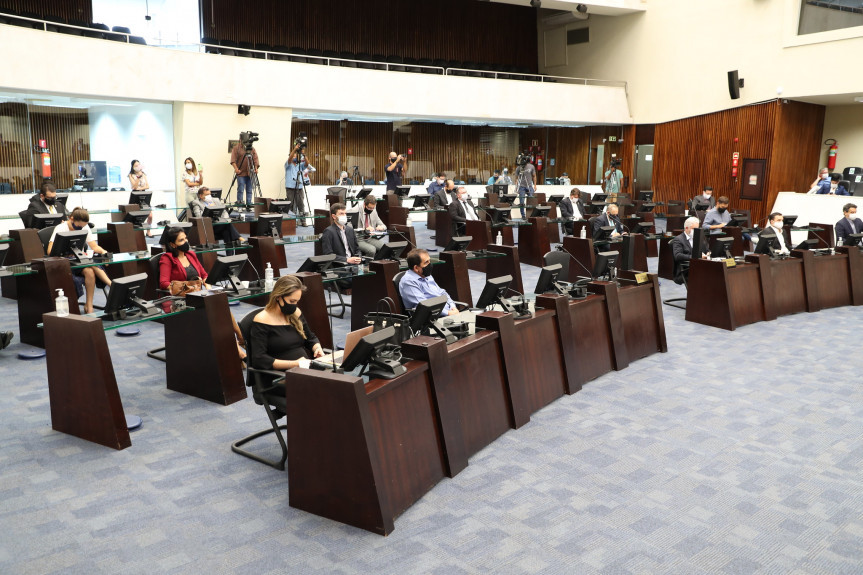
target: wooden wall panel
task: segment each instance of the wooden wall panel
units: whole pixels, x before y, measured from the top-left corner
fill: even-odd
[[[743,107],[656,125],[655,138],[653,185],[658,201],[691,199],[706,185],[713,185],[715,196],[727,195],[733,209],[751,209],[753,223],[763,224],[779,191],[805,191],[817,174],[824,115],[824,106],[793,102],[785,105],[778,100]],[[740,152],[740,162],[747,158],[767,160],[767,172],[764,183],[765,194],[761,201],[740,200],[740,179],[731,177],[731,158],[734,151]]]
[[[525,2],[523,6],[467,0],[437,0],[433,2],[418,2],[410,0],[394,0],[378,4],[358,2],[350,0],[329,0],[313,2],[293,0],[262,0],[254,3],[235,0],[216,0],[202,3],[202,36],[237,42],[248,42],[258,45],[281,46],[342,52],[394,55],[405,57],[482,62],[495,65],[524,67],[537,72],[537,28],[536,11]]]
[[[58,18],[66,22],[75,21],[90,23],[92,14],[92,0],[41,0],[37,2],[33,0],[0,0],[0,12],[10,14],[17,14],[21,15],[34,14],[36,18],[43,19]]]
[[[0,104],[0,183],[10,185],[12,193],[22,193],[25,189],[29,189],[33,186],[32,179],[33,167],[31,162],[29,121],[27,107],[24,103],[7,102]],[[10,189],[3,185],[4,191]]]
[[[89,160],[89,128],[88,111],[80,109],[67,109],[51,107],[30,106],[31,138],[31,146],[36,146],[39,139],[45,139],[51,152],[52,172],[52,179],[58,188],[68,188],[72,186],[77,160]],[[32,150],[36,186],[41,185],[41,154]]]

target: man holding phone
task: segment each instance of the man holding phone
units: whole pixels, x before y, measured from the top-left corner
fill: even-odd
[[[407,169],[407,158],[404,156],[395,152],[391,152],[389,156],[389,163],[386,168],[386,191],[395,190],[402,185],[402,177]]]

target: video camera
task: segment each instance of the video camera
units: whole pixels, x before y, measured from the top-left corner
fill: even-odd
[[[610,167],[615,168],[619,168],[622,164],[622,160],[618,158],[614,158],[611,162]]]
[[[300,152],[305,149],[308,143],[308,138],[306,132],[299,132],[298,136],[293,140],[294,147],[300,146],[299,147]]]
[[[517,166],[521,167],[525,166],[529,163],[531,163],[533,159],[530,153],[526,151],[518,155],[515,162]]]
[[[240,132],[240,138],[241,142],[246,151],[247,152],[251,152],[254,142],[259,141],[259,133],[248,131],[250,132]]]

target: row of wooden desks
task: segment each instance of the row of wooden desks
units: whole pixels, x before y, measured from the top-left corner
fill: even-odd
[[[411,358],[405,374],[391,380],[373,379],[367,381],[353,375],[297,369],[286,372],[288,443],[288,486],[291,506],[381,534],[391,533],[396,518],[444,477],[453,477],[468,465],[468,459],[510,429],[517,429],[529,421],[531,414],[564,395],[577,392],[586,382],[614,369],[624,369],[631,361],[652,353],[667,351],[657,278],[652,275],[645,284],[621,286],[603,281],[591,285],[596,294],[579,301],[556,295],[539,296],[532,317],[516,320],[512,314],[492,311],[476,315],[476,333],[449,345],[439,338],[417,337],[403,343],[402,355]]]
[[[834,255],[819,255],[807,250],[792,250],[790,258],[772,261],[767,255],[752,254],[745,257],[745,262],[728,268],[725,261],[691,260],[688,279],[686,320],[730,330],[755,322],[772,320],[783,315],[851,305],[863,305],[863,255],[858,247],[839,247]]]

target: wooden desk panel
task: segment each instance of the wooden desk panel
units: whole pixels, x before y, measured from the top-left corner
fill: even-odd
[[[832,256],[823,256],[814,258],[817,286],[820,302],[822,309],[844,306],[852,304],[852,293],[851,278],[847,253],[840,253]]]
[[[808,311],[806,285],[803,260],[799,258],[791,258],[769,262],[769,266],[772,276],[773,283],[772,288],[764,287],[772,292],[777,316],[789,315]]]
[[[686,320],[728,330],[766,319],[761,280],[761,270],[758,264],[741,264],[734,268],[726,268],[725,263],[699,259],[693,259],[690,263],[687,295]]]
[[[621,315],[625,340],[630,361],[649,356],[655,353],[667,351],[664,322],[664,318],[659,297],[658,276],[650,274],[651,281],[645,284],[624,286],[619,289],[619,296]]]
[[[520,260],[526,264],[539,267],[543,267],[543,255],[551,250],[549,241],[548,222],[548,218],[544,217],[532,217],[527,220],[534,225],[519,227],[519,252]]]
[[[672,247],[670,244],[673,239],[673,236],[663,236],[658,239],[659,246],[658,265],[657,274],[661,279],[674,280],[673,269],[674,265]]]
[[[445,263],[433,266],[433,276],[438,285],[447,292],[453,300],[467,303],[472,307],[474,302],[469,278],[467,257],[465,252],[441,252],[439,257]]]

